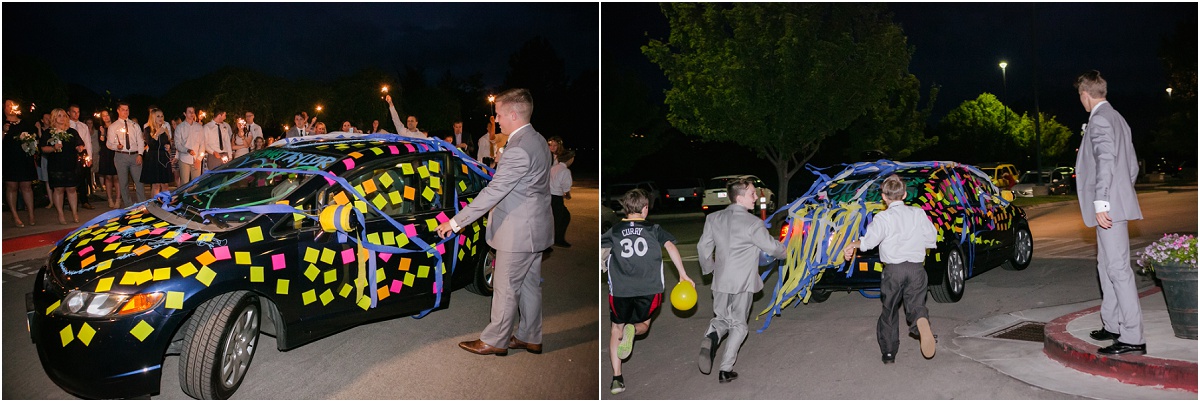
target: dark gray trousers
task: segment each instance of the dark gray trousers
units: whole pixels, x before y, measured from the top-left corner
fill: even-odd
[[[903,302],[905,309],[905,316],[908,324],[910,333],[917,333],[915,323],[918,318],[924,317],[928,318],[928,311],[925,304],[927,285],[927,275],[921,263],[906,262],[898,264],[887,264],[882,272],[880,288],[881,293],[882,311],[877,324],[877,338],[881,353],[886,354],[890,353],[894,355],[899,349],[898,326],[899,305]]]

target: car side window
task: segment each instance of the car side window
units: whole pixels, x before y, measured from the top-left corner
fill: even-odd
[[[365,201],[356,197],[339,186],[331,187],[326,191],[325,205],[338,205],[353,204],[361,211],[368,220],[381,217],[377,211],[365,205],[369,204],[375,206],[380,212],[394,217],[424,212],[440,208],[442,204],[444,155],[440,153],[428,153],[392,160],[367,166],[355,173],[348,181],[350,185]]]
[[[469,195],[478,193],[485,187],[487,183],[481,175],[475,173],[465,164],[460,159],[452,158],[454,167],[453,171],[454,183],[460,195]]]

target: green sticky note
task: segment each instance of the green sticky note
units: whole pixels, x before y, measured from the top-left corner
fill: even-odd
[[[134,336],[140,341],[144,341],[155,329],[143,320],[142,320],[129,332]]]
[[[288,294],[289,280],[285,279],[278,279],[277,284],[276,293],[279,294],[284,295]]]
[[[327,289],[320,295],[320,299],[323,305],[327,305],[332,301],[333,297],[331,290]]]
[[[168,291],[167,294],[165,305],[166,308],[175,309],[182,309],[185,293],[176,291]]]
[[[340,289],[339,294],[341,297],[346,298],[353,289],[349,284],[344,284],[342,288]]]
[[[397,247],[402,247],[406,246],[409,242],[407,235],[403,233],[399,233],[395,238],[395,243]]]
[[[367,233],[367,239],[368,243],[378,245],[382,245],[379,233],[375,232],[371,233]]]
[[[315,278],[320,274],[320,270],[314,265],[310,264],[304,272],[304,276],[308,278],[311,281],[315,281]]]
[[[391,175],[390,171],[380,177],[379,180],[384,186],[386,188],[390,188],[394,182],[394,181],[391,176]]]
[[[197,275],[196,279],[205,285],[206,287],[211,285],[212,280],[216,277],[216,272],[210,269],[206,266],[203,266]]]
[[[421,166],[417,168],[417,172],[422,179],[426,179],[430,176],[429,171],[425,166]]]
[[[415,275],[410,272],[408,272],[404,274],[403,283],[407,286],[412,286],[413,283],[416,277]]]
[[[384,196],[380,194],[376,194],[372,200],[372,204],[377,208],[381,210],[387,206],[388,200]]]
[[[384,245],[394,245],[396,244],[395,237],[395,233],[393,232],[383,232],[383,239]]]
[[[235,260],[236,264],[241,265],[250,265],[251,261],[250,252],[235,252]]]
[[[426,220],[426,223],[430,231],[434,231],[437,227],[438,226],[438,222],[435,218],[431,218]]]
[[[307,305],[312,303],[316,301],[316,297],[315,290],[309,290],[302,293],[302,299],[303,305]]]
[[[254,243],[263,240],[262,232],[260,227],[254,227],[247,230],[250,243]]]
[[[305,255],[303,259],[305,262],[314,263],[316,262],[319,254],[318,250],[317,250],[309,246],[306,250]]]
[[[264,282],[264,267],[260,266],[252,266],[250,269],[250,278],[251,282],[259,283]]]
[[[337,281],[337,270],[330,270],[323,272],[324,283],[327,284]]]
[[[384,269],[383,268],[379,268],[376,270],[376,274],[377,278],[376,282],[379,283],[385,280],[386,278],[386,274]]]
[[[336,253],[326,247],[321,253],[320,261],[326,264],[332,264]]]
[[[464,193],[467,189],[466,183],[464,181],[460,181],[458,184],[460,189],[460,191],[464,191]]]

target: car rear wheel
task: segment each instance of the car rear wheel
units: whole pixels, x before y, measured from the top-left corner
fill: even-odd
[[[228,399],[241,385],[256,350],[260,329],[261,310],[257,297],[246,291],[239,291],[221,295],[202,304],[186,326],[180,361],[180,386],[186,394],[197,399]]]
[[[484,296],[491,296],[493,292],[492,280],[495,269],[495,251],[487,248],[483,258],[479,258],[476,266],[473,281],[466,286],[467,290],[473,293]]]
[[[809,302],[821,303],[827,300],[830,296],[832,292],[828,290],[811,290],[811,294],[809,298]]]
[[[1004,269],[1018,271],[1027,268],[1031,262],[1033,250],[1033,244],[1031,234],[1027,226],[1017,228],[1014,234],[1013,256],[1003,264]]]
[[[954,303],[960,301],[965,289],[965,261],[957,247],[952,247],[946,254],[946,261],[945,268],[942,273],[943,279],[941,284],[931,288],[931,294],[936,302],[943,303]]]

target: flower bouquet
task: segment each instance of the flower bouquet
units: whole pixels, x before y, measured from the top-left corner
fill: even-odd
[[[50,131],[51,137],[48,143],[50,146],[54,146],[62,144],[65,144],[73,139],[73,136],[69,133],[65,131],[60,131],[52,128]],[[57,150],[56,152],[61,152],[61,150]]]
[[[19,135],[18,139],[21,145],[21,149],[30,156],[34,156],[38,151],[37,140],[37,136],[27,132],[23,132]]]

